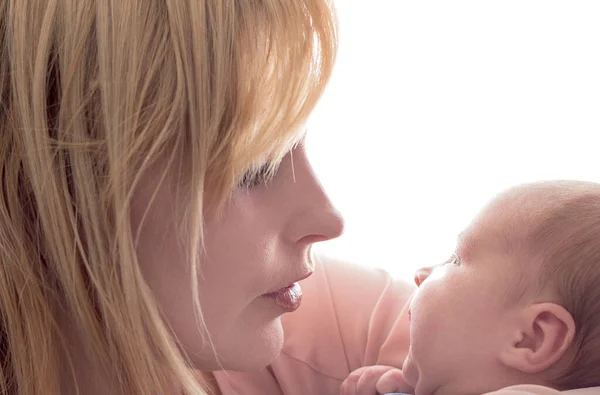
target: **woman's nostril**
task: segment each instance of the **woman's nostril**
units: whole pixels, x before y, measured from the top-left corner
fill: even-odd
[[[311,244],[326,241],[337,238],[343,233],[344,227],[344,221],[337,211],[331,208],[320,208],[310,209],[301,214],[293,219],[290,224],[290,240],[297,243],[306,244]]]
[[[323,235],[319,235],[316,234],[312,235],[308,235],[299,240],[299,243],[304,244],[312,244],[321,242],[326,241],[331,239],[330,237]]]

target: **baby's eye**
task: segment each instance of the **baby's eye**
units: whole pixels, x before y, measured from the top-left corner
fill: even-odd
[[[451,264],[456,266],[460,266],[461,264],[459,257],[458,257],[454,252],[451,257],[450,257],[446,263],[447,264]]]

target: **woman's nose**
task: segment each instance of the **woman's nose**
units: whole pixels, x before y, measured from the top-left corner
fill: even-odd
[[[293,210],[291,219],[288,225],[288,235],[294,243],[310,244],[337,238],[343,233],[344,225],[343,218],[334,206],[314,173],[303,146],[296,149],[293,156],[293,169],[289,169],[293,176],[293,181],[288,182],[285,187],[288,206]]]
[[[415,273],[414,280],[416,285],[419,286],[428,278],[431,273],[433,269],[433,267],[425,267],[418,269]]]
[[[303,213],[303,218],[298,221],[302,223],[297,242],[305,244],[310,244],[330,240],[338,237],[343,233],[344,225],[343,219],[339,212],[334,207],[326,205]]]

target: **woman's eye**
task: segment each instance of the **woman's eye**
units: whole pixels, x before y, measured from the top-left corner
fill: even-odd
[[[255,187],[261,184],[267,183],[274,175],[276,172],[276,168],[274,171],[269,164],[264,164],[260,169],[256,170],[250,170],[244,175],[242,179],[238,185],[239,188],[243,188],[250,189]]]

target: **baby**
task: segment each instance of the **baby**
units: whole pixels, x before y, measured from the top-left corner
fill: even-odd
[[[444,264],[418,271],[414,279],[419,287],[410,305],[410,349],[401,370],[378,366],[363,368],[351,374],[342,386],[342,395],[373,395],[377,393],[404,392],[420,395],[513,394],[558,394],[562,391],[575,395],[600,394],[600,184],[571,181],[558,181],[530,184],[510,189],[491,202],[459,238],[455,252]]]

